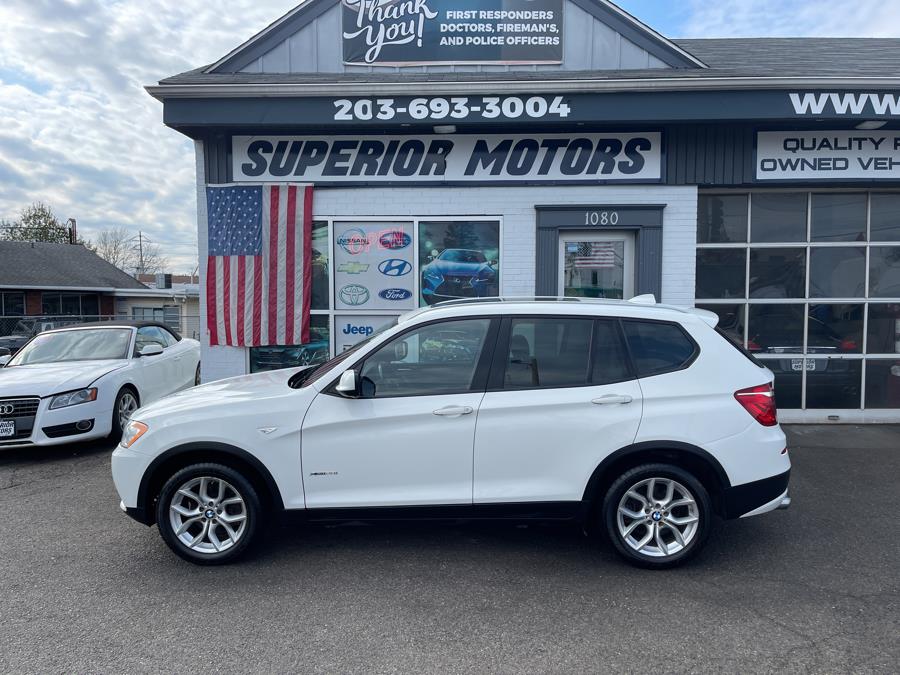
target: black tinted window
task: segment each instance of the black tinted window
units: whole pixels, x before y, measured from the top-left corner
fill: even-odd
[[[361,371],[363,395],[374,398],[461,393],[470,390],[491,322],[489,318],[449,321],[430,324],[403,334],[385,344],[366,360]]]
[[[559,387],[585,385],[589,383],[590,352],[593,323],[590,319],[550,317],[513,319],[511,322],[504,381],[504,388],[511,389],[541,387]]]
[[[625,320],[623,325],[631,354],[638,377],[646,377],[680,369],[690,361],[694,354],[695,346],[680,327],[675,324],[643,321]]]
[[[624,381],[630,378],[626,352],[615,321],[600,320],[596,322],[593,350],[593,365],[592,384],[601,385]]]

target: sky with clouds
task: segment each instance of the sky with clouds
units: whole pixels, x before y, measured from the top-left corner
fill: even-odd
[[[88,238],[105,228],[121,224],[136,232],[142,229],[172,261],[172,272],[188,272],[196,265],[196,235],[193,144],[161,124],[162,106],[142,89],[164,77],[214,61],[297,4],[294,0],[4,0],[0,4],[0,219],[11,219],[34,200],[50,204],[61,218],[77,217],[80,233]],[[622,0],[619,5],[668,37],[807,36],[900,37],[900,2],[894,0],[707,0]]]

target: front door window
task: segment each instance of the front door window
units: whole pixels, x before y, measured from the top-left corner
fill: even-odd
[[[560,294],[569,297],[620,299],[631,297],[633,282],[633,249],[631,235],[627,234],[604,236],[586,235],[565,235],[560,238],[559,266],[560,272]]]

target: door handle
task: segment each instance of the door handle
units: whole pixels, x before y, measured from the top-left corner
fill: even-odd
[[[633,397],[629,395],[624,395],[608,394],[591,400],[591,402],[598,405],[617,404],[626,404],[633,401]]]
[[[470,414],[474,411],[472,407],[466,406],[448,406],[433,411],[433,415],[444,416],[458,416]]]

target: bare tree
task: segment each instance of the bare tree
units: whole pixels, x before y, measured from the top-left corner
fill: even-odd
[[[164,271],[168,266],[168,259],[161,254],[159,245],[153,243],[144,233],[133,234],[125,227],[119,226],[102,231],[98,236],[94,245],[95,252],[102,258],[130,274],[138,275],[143,274],[153,274]]]

